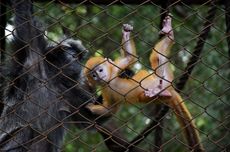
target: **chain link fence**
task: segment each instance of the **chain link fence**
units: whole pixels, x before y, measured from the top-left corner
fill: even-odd
[[[132,151],[136,152],[153,151],[189,151],[190,147],[183,136],[183,131],[174,115],[173,110],[165,104],[156,104],[152,102],[144,104],[122,104],[118,112],[109,117],[90,114],[84,106],[93,99],[100,96],[101,90],[89,87],[82,83],[86,78],[78,73],[82,70],[87,59],[93,56],[102,56],[106,58],[117,59],[120,55],[122,32],[122,25],[129,22],[134,28],[132,35],[136,45],[138,60],[131,69],[133,73],[141,69],[151,70],[148,59],[154,45],[159,39],[159,32],[162,27],[162,21],[168,12],[172,14],[172,24],[175,37],[175,43],[171,51],[169,58],[171,64],[170,68],[174,73],[173,87],[179,92],[190,112],[200,137],[200,141],[206,151],[215,152],[220,151],[227,152],[230,148],[230,114],[229,110],[230,88],[230,40],[229,36],[230,26],[230,2],[206,0],[200,1],[151,1],[147,0],[131,1],[48,1],[42,2],[38,0],[33,3],[33,9],[25,11],[27,20],[21,23],[19,28],[15,26],[14,16],[17,15],[17,6],[1,0],[0,15],[0,34],[1,64],[0,70],[1,74],[0,93],[1,100],[0,109],[1,114],[0,123],[5,124],[0,127],[0,151],[47,151],[85,152],[92,151],[104,152],[111,151]],[[61,48],[66,54],[59,54],[57,49],[67,43],[72,46],[67,40],[71,38],[82,41],[84,47],[81,52],[73,55],[69,49]],[[15,46],[13,39],[17,30],[27,26],[32,28],[23,30],[18,37],[23,39],[24,43],[20,50],[12,51]],[[43,40],[41,36],[48,42],[47,48],[52,48],[43,54],[42,50]],[[50,71],[46,71],[46,78],[39,76],[43,75],[41,63]],[[86,50],[88,50],[88,56],[80,62],[78,60]],[[24,51],[29,48],[35,55],[30,56]],[[75,56],[75,60],[67,61],[68,55]],[[37,18],[39,25],[31,20]],[[65,135],[58,132],[61,127]],[[71,75],[74,70],[79,72],[75,75]],[[90,97],[85,100],[83,93]],[[33,57],[40,58],[34,62]],[[41,70],[34,73],[33,69]],[[77,104],[70,103],[73,99]],[[21,145],[24,149],[17,150]],[[22,110],[24,114],[17,114]],[[64,136],[63,143],[59,143]],[[55,89],[59,86],[63,89]],[[28,35],[26,40],[24,35]],[[33,14],[29,16],[28,12]],[[41,31],[36,34],[37,30]]]

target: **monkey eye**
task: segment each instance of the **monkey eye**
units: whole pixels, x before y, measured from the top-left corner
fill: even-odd
[[[99,72],[103,72],[103,69],[99,69]]]

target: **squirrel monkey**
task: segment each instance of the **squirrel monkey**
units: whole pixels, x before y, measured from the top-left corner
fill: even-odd
[[[128,67],[136,61],[136,50],[132,39],[130,39],[130,33],[133,29],[133,27],[127,24],[123,25],[122,33],[123,37],[122,44],[124,53],[122,57],[113,61],[111,59],[100,57],[91,57],[86,63],[84,73],[87,78],[90,85],[100,86],[102,90],[102,95],[103,99],[102,104],[97,105],[93,104],[86,105],[87,107],[92,113],[100,115],[109,115],[117,111],[121,102],[134,103],[160,102],[166,104],[173,109],[179,122],[190,147],[189,148],[196,151],[203,151],[203,148],[200,142],[199,136],[191,116],[181,97],[171,85],[173,78],[173,74],[169,67],[169,62],[167,58],[169,52],[174,42],[174,35],[171,23],[171,17],[167,16],[163,22],[163,27],[160,33],[165,35],[154,47],[150,56],[150,60],[151,66],[155,72],[151,73],[145,70],[141,70],[130,79],[126,79],[118,77],[119,73],[122,70]]]

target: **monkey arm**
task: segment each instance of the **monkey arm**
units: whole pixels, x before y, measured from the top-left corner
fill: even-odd
[[[37,21],[34,19],[33,14],[33,8],[31,0],[20,0],[22,1],[15,0],[11,0],[12,6],[11,6],[14,11],[15,16],[14,23],[15,29],[13,33],[14,39],[12,43],[12,50],[16,50],[14,55],[17,59],[19,62],[26,61],[33,59],[34,62],[26,62],[24,63],[24,67],[30,67],[35,64],[40,62],[41,54],[46,48],[47,44],[43,36],[43,32],[39,29],[42,29],[42,25]]]
[[[128,24],[124,24],[122,30],[122,40],[121,55],[124,57],[126,57],[130,55],[133,55],[133,57],[136,56],[136,50],[135,45],[133,39],[130,37],[131,33],[132,29],[133,31],[133,26],[132,26]]]
[[[118,68],[122,70],[132,65],[137,59],[136,54],[136,50],[135,45],[133,40],[130,36],[131,32],[133,29],[133,27],[132,26],[128,24],[124,24],[122,30],[122,37],[121,58],[116,60],[115,63]]]
[[[16,30],[15,28],[15,33],[13,33],[15,38],[18,42],[18,43],[20,42],[24,44],[30,44],[32,45],[29,47],[31,47],[36,44],[32,44],[31,43],[32,41],[37,40],[39,39],[39,43],[45,43],[45,39],[43,37],[43,32],[39,31],[42,29],[42,24],[37,21],[34,18],[32,12],[33,14],[33,9],[31,0],[25,0],[18,2],[20,1],[15,0],[11,0],[12,6],[12,7],[14,10],[15,15],[16,15],[14,23]]]
[[[136,49],[135,44],[133,38],[130,37],[128,40],[125,40],[124,35],[122,39],[122,43],[121,46],[122,44],[121,50],[120,52],[122,57],[130,57],[133,61],[134,63],[136,59],[137,61]]]
[[[16,15],[16,17],[14,21],[15,23],[16,31],[15,29],[16,36],[14,35],[16,38],[22,42],[27,43],[31,40],[32,28],[31,23],[32,25],[32,16],[31,12],[32,8],[31,1],[29,0],[24,0],[24,2],[19,2],[15,0],[13,0],[12,3],[12,8],[14,8],[14,11]],[[26,31],[28,32],[23,32]]]
[[[87,104],[86,108],[92,112],[93,114],[101,116],[103,115],[104,116],[111,116],[111,114],[115,113],[118,109],[120,104],[117,103],[117,101],[114,101],[111,96],[107,95],[110,94],[104,90],[102,93],[103,100],[102,104],[97,105],[90,103],[91,104]],[[118,100],[120,99],[116,99],[114,100]]]
[[[129,58],[130,62],[130,63],[134,63],[137,59],[136,53],[136,49],[135,44],[133,38],[130,37],[131,32],[133,29],[134,28],[130,25],[127,24],[123,25],[122,35],[122,39],[121,56],[124,58]]]

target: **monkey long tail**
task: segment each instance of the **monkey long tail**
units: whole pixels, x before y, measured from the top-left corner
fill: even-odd
[[[189,147],[189,149],[195,152],[201,152],[205,151],[200,141],[199,134],[197,130],[193,121],[192,122],[192,117],[180,95],[174,90],[172,91],[173,95],[172,100],[170,100],[169,106],[171,106],[177,118],[186,139],[188,143]]]

